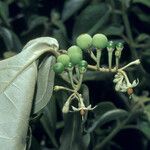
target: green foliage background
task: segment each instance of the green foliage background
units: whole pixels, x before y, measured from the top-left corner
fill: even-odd
[[[3,59],[20,52],[24,44],[35,37],[48,36],[56,38],[60,45],[60,49],[66,49],[73,44],[76,37],[82,33],[88,33],[92,35],[96,33],[104,33],[110,40],[119,41],[125,41],[125,47],[122,58],[122,65],[140,57],[142,64],[135,69],[131,68],[128,71],[130,79],[139,78],[140,82],[139,86],[135,90],[138,99],[149,99],[150,85],[150,34],[149,36],[150,30],[150,1],[148,0],[0,0],[0,57]],[[63,118],[61,111],[62,106],[68,94],[60,91],[57,95],[55,92],[48,104],[43,111],[35,115],[31,115],[30,125],[32,129],[29,130],[27,142],[30,147],[31,144],[31,150],[40,150],[53,149],[69,150],[92,149],[96,145],[101,142],[112,129],[115,124],[114,122],[109,122],[92,132],[91,135],[87,134],[81,135],[80,128],[81,121],[79,114],[70,114],[66,117]],[[85,75],[84,81],[87,86],[84,85],[82,89],[87,101],[87,105],[90,102],[93,106],[101,102],[105,103],[99,106],[100,113],[97,109],[94,113],[97,119],[93,120],[92,113],[89,113],[87,127],[93,122],[97,122],[100,115],[109,110],[113,110],[115,107],[128,111],[130,107],[128,103],[128,99],[127,95],[114,92],[114,86],[112,83],[113,76],[109,74],[101,74],[88,71]],[[127,126],[125,129],[120,131],[105,147],[105,149],[120,149],[127,150],[133,149],[146,150],[150,148],[150,123],[149,125],[144,117],[142,120],[133,120],[132,126]],[[112,120],[117,117],[126,115],[126,112],[121,112],[112,115]],[[56,84],[66,84],[58,76],[54,79]],[[107,56],[105,53],[102,58],[102,62],[105,66],[107,63]],[[148,104],[146,109],[150,117],[150,108]],[[88,58],[85,54],[85,59],[90,63],[94,63]],[[42,74],[46,74],[49,74],[49,71]],[[45,61],[44,63],[49,63]]]

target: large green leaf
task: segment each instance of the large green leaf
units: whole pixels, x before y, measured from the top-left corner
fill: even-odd
[[[69,18],[77,11],[82,7],[85,1],[86,0],[69,0],[65,2],[64,8],[62,14],[62,20],[65,21]]]
[[[150,131],[150,122],[140,120],[138,123],[139,124],[133,125],[127,125],[122,128],[122,130],[127,129],[129,129],[136,130],[142,134],[148,139],[150,140],[150,133],[149,135]]]
[[[10,50],[15,51],[13,50],[17,51],[20,51],[22,47],[22,45],[17,35],[12,31],[4,27],[0,27],[0,36],[3,40],[7,50],[10,51]]]
[[[24,32],[23,31],[23,35],[26,35],[27,34],[37,27],[43,25],[44,27],[44,25],[48,20],[48,18],[44,16],[33,15],[29,17],[28,22],[28,30]]]
[[[21,41],[17,35],[16,33],[15,35],[15,33],[11,31],[11,32],[13,39],[13,50],[17,51],[15,52],[20,52],[22,48],[22,44]]]
[[[143,122],[145,121],[141,122],[143,121],[139,122],[138,127],[140,130],[141,131],[142,131],[145,136],[150,140],[150,122],[145,122],[147,121]]]
[[[106,4],[103,3],[99,5],[91,5],[89,6],[84,10],[82,12],[77,18],[75,23],[73,32],[74,36],[74,38],[78,36],[78,35],[82,33],[87,32],[90,34],[93,34],[97,32],[102,26],[103,25],[107,22],[109,18],[111,8],[106,5]]]
[[[5,0],[6,3],[9,4],[13,3],[15,0]]]
[[[90,128],[88,130],[89,133],[96,129],[96,127],[98,127],[99,125],[99,127],[111,121],[121,119],[119,118],[126,117],[128,114],[128,112],[124,110],[120,109],[116,109],[108,111],[98,118],[94,120],[94,122]]]
[[[122,26],[118,26],[112,25],[110,26],[110,25],[106,27],[106,29],[105,27],[103,31],[105,35],[122,35],[123,31],[124,31],[124,27]]]
[[[147,6],[148,7],[150,7],[150,1],[148,0],[134,0],[131,2],[136,3],[140,3]]]
[[[48,37],[44,37],[42,38],[38,38],[27,43],[23,49],[23,51],[17,55],[8,59],[4,60],[0,62],[0,75],[1,73],[0,80],[0,135],[0,145],[2,150],[8,149],[15,150],[20,150],[25,149],[26,145],[26,136],[28,127],[28,123],[31,109],[34,92],[35,82],[36,84],[37,72],[37,67],[35,61],[36,60],[43,54],[51,49],[58,49],[58,44],[56,40],[52,38]],[[55,44],[55,48],[54,47]]]
[[[9,18],[8,17],[9,13],[8,6],[5,2],[0,1],[0,18],[2,19],[6,26],[10,26],[9,21],[8,23]]]
[[[37,83],[37,90],[35,100],[33,111],[35,111],[32,113],[36,113],[45,107],[49,101],[51,97],[53,90],[54,80],[54,76],[55,74],[53,70],[53,66],[55,62],[55,57],[51,56],[49,57],[47,59],[47,57],[43,60],[41,65],[39,67]]]
[[[0,36],[3,40],[5,44],[7,50],[12,50],[13,48],[13,37],[11,31],[4,27],[0,27]]]
[[[51,141],[55,147],[58,147],[58,144],[55,137],[56,121],[57,120],[56,105],[56,100],[54,96],[53,96],[47,105],[44,109],[43,111],[43,115],[40,121],[41,121],[42,125],[48,136]]]
[[[140,33],[136,39],[137,42],[146,42],[147,40],[147,43],[150,39],[150,35],[149,35],[145,33],[141,33],[141,35]]]
[[[41,150],[40,144],[33,135],[32,139],[32,143],[30,149],[33,150]]]
[[[134,6],[131,11],[131,12],[137,16],[139,20],[143,22],[148,24],[149,26],[150,22],[150,18],[149,14],[148,16],[146,12],[139,7],[135,6]]]
[[[86,142],[83,142],[83,137],[81,131],[81,117],[79,113],[72,113],[74,114],[69,113],[71,114],[66,114],[64,121],[65,119],[65,127],[63,132],[61,136],[60,143],[61,145],[59,150],[80,150],[85,149],[85,146],[87,146]],[[84,137],[86,139],[90,137]]]
[[[24,149],[26,145],[26,134],[28,127],[28,120],[32,103],[33,93],[34,95],[34,88],[36,80],[36,67],[35,63],[33,63],[29,66],[27,67],[23,73],[17,75],[18,70],[14,69],[13,67],[19,68],[17,67],[15,61],[12,62],[11,60],[5,60],[7,61],[2,61],[0,64],[2,65],[0,69],[1,73],[0,82],[1,82],[0,91],[0,100],[1,98],[0,105],[0,142],[1,148],[2,150],[7,149],[17,150]],[[12,77],[13,75],[14,79]]]
[[[58,41],[61,48],[66,49],[68,45],[68,41],[69,41],[66,35],[67,34],[63,34],[65,33],[61,30],[63,29],[55,29],[54,31],[53,29],[53,33],[54,39],[55,37]]]
[[[112,110],[116,109],[115,105],[111,102],[100,102],[97,106],[93,111],[94,115],[96,116],[94,117],[99,117],[103,115],[105,113],[111,110]]]

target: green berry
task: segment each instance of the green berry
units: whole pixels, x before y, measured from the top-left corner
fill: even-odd
[[[83,67],[87,68],[88,65],[87,61],[83,60],[81,60],[79,64],[79,67]]]
[[[61,74],[64,70],[65,68],[63,64],[59,62],[57,62],[53,67],[54,72],[58,74]]]
[[[81,48],[77,47],[79,46],[74,45],[72,46],[68,49],[68,54],[69,56],[74,54],[75,53],[82,54],[82,52]]]
[[[63,55],[59,55],[57,58],[57,62],[59,62],[63,64],[65,66],[67,66],[68,65],[70,61],[70,57],[66,54],[61,54]]]
[[[71,46],[68,50],[68,55],[70,58],[70,62],[74,65],[78,64],[82,59],[83,55],[82,57],[82,51],[78,46],[74,45],[75,46]]]
[[[115,48],[115,45],[113,41],[109,41],[107,45],[107,48],[108,52],[113,52]]]
[[[80,64],[79,63],[82,59],[82,54],[78,53],[73,53],[75,54],[71,53],[69,56],[70,58],[70,62],[74,65]]]
[[[123,43],[120,42],[116,44],[116,49],[118,50],[122,50],[124,46],[123,47]]]
[[[102,49],[106,47],[108,43],[108,41],[107,37],[103,34],[95,34],[93,37],[92,43],[94,47],[99,48],[97,49]]]
[[[88,34],[81,34],[81,35],[77,37],[76,42],[78,46],[82,49],[86,49],[90,47],[92,44],[92,37]]]
[[[109,41],[107,45],[107,48],[110,49],[115,49],[115,45],[113,41]]]

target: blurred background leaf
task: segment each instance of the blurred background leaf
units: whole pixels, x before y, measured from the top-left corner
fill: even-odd
[[[150,4],[150,0],[64,0],[0,0],[0,59],[5,59],[15,55],[21,51],[23,45],[31,39],[43,36],[55,37],[58,41],[60,45],[60,49],[66,49],[75,42],[75,39],[79,34],[87,32],[92,35],[98,32],[106,34],[109,40],[125,42],[125,47],[121,62],[122,65],[136,58],[140,58],[142,63],[140,67],[128,69],[128,72],[130,79],[140,78],[140,85],[135,89],[135,93],[141,101],[141,95],[146,92],[149,93],[144,97],[149,98],[150,88],[150,43],[150,18],[149,14]],[[114,74],[101,73],[89,71],[84,75],[84,84],[80,91],[83,95],[86,105],[93,104],[91,106],[98,105],[96,109],[92,112],[88,112],[84,122],[81,123],[79,114],[70,114],[64,119],[61,110],[69,94],[63,91],[53,92],[53,96],[48,92],[51,88],[44,83],[46,80],[51,81],[51,73],[47,70],[48,66],[43,64],[46,68],[39,75],[41,79],[45,80],[38,83],[40,89],[44,94],[44,86],[46,91],[45,103],[41,103],[40,108],[43,108],[47,103],[47,106],[41,111],[31,115],[31,119],[35,120],[31,124],[33,134],[32,139],[31,150],[41,149],[44,150],[55,150],[61,147],[61,149],[71,148],[78,149],[93,149],[93,147],[102,141],[115,126],[116,121],[109,121],[101,126],[98,126],[94,131],[88,134],[84,131],[94,124],[93,120],[97,118],[96,123],[103,115],[105,116],[109,111],[113,111],[117,109],[125,111],[130,111],[131,104],[128,101],[127,95],[114,92],[114,86],[112,82]],[[131,128],[124,131],[126,134],[131,136],[135,141],[140,139],[141,141],[138,146],[133,145],[132,149],[140,150],[140,145],[144,150],[149,149],[150,143],[146,137],[141,134],[135,129]],[[131,143],[125,141],[125,136],[120,133],[105,146],[107,150],[119,149],[123,149],[122,146],[129,150]],[[145,134],[149,132],[149,124],[147,119],[145,120],[141,119],[141,116],[137,116],[131,124],[136,126],[139,125],[138,130],[142,130]],[[63,85],[70,88],[69,84],[63,81],[59,76],[55,76],[55,85]],[[102,66],[107,66],[107,56],[104,51],[102,58]],[[84,59],[90,63],[94,63],[90,59],[87,53],[84,53]],[[145,106],[145,110],[149,115],[149,102],[147,102]],[[70,137],[72,135],[73,147],[66,141],[70,141]],[[43,78],[44,74],[47,74],[47,78]],[[75,123],[76,128],[73,128],[73,123]],[[118,114],[113,118],[117,119]],[[110,115],[108,118],[111,120]],[[142,145],[146,142],[145,146]]]
[[[73,15],[80,9],[81,9],[82,5],[87,1],[85,0],[69,0],[65,1],[65,2],[62,14],[62,20],[65,21],[71,17]]]
[[[150,1],[148,0],[133,0],[133,3],[140,3],[149,7],[150,7]]]

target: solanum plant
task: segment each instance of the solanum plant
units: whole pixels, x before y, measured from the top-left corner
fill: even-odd
[[[29,118],[36,114],[40,114],[49,102],[54,102],[60,91],[63,91],[64,96],[59,98],[58,106],[61,106],[64,122],[64,131],[61,136],[60,144],[58,144],[54,138],[51,138],[53,145],[61,150],[84,149],[91,149],[98,150],[103,148],[111,143],[114,136],[121,130],[127,126],[134,124],[136,127],[136,122],[144,116],[148,122],[150,118],[145,108],[145,106],[150,99],[144,99],[139,101],[134,93],[134,89],[140,81],[136,78],[131,82],[128,77],[126,69],[132,66],[141,64],[139,58],[122,66],[120,63],[122,53],[125,52],[123,44],[124,43],[109,41],[104,34],[98,33],[92,37],[88,34],[82,34],[77,37],[75,45],[70,46],[67,50],[59,50],[59,44],[56,39],[48,37],[43,37],[32,40],[27,43],[19,54],[0,62],[0,69],[2,76],[0,76],[0,80],[1,84],[0,89],[1,94],[0,97],[0,110],[1,125],[0,132],[0,144],[2,149],[20,150],[27,149],[31,146],[26,140],[27,133],[29,125]],[[113,74],[112,82],[114,82],[114,92],[122,92],[128,95],[128,102],[130,106],[128,110],[117,108],[112,102],[101,102],[92,107],[88,95],[88,89],[84,82],[84,76],[89,70],[100,74],[107,73]],[[90,143],[90,137],[94,135],[97,128],[101,134],[100,134],[96,145]],[[108,61],[108,66],[103,67],[101,60],[103,53],[107,53]],[[109,128],[105,129],[106,133],[104,134],[102,126],[109,124]],[[86,58],[87,54],[93,62],[91,65]],[[51,136],[51,131],[47,128],[45,123],[45,127]],[[88,116],[88,112],[94,115],[92,116]],[[52,118],[55,119],[54,114],[52,113]],[[65,142],[70,139],[72,142]],[[113,64],[113,59],[115,59],[115,64]],[[135,116],[137,116],[137,120],[135,122]],[[50,111],[48,109],[44,114]]]
[[[85,114],[88,110],[92,110],[97,107],[96,106],[92,108],[91,105],[87,106],[85,106],[84,101],[82,94],[79,93],[80,88],[81,88],[84,75],[85,72],[89,69],[93,71],[115,73],[114,79],[112,79],[115,84],[115,90],[119,92],[127,92],[127,93],[131,99],[132,98],[133,92],[133,88],[137,86],[139,81],[138,80],[138,79],[133,81],[133,83],[130,82],[128,77],[125,71],[125,69],[133,65],[137,65],[141,63],[139,59],[132,62],[122,67],[119,66],[119,62],[123,48],[123,44],[119,42],[119,43],[114,44],[114,42],[112,41],[108,41],[107,37],[103,34],[95,34],[92,39],[92,37],[88,34],[81,34],[81,35],[77,37],[76,42],[77,45],[72,45],[74,46],[69,47],[67,51],[63,51],[63,53],[60,53],[58,57],[57,58],[57,62],[53,67],[55,73],[60,74],[63,78],[64,74],[68,74],[68,80],[72,87],[68,88],[63,86],[57,86],[57,84],[54,88],[55,91],[61,90],[65,90],[70,92],[71,94],[67,100],[66,101],[62,109],[62,113],[66,113],[74,111],[79,111],[82,116],[83,119]],[[108,54],[108,67],[101,67],[101,62],[102,52],[105,52],[105,50]],[[88,53],[94,61],[95,61],[96,65],[91,65],[85,60],[83,60],[83,55],[84,53]],[[71,104],[73,100],[77,100],[78,104],[77,108],[71,105],[72,109],[71,111],[70,109],[70,104]],[[115,65],[113,68],[112,65],[113,53],[115,51]],[[96,51],[96,53],[93,52]]]

